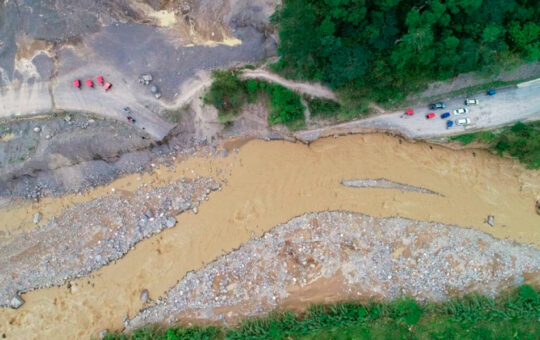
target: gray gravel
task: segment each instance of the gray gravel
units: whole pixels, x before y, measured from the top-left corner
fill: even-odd
[[[68,208],[58,217],[48,221],[41,227],[30,232],[22,234],[0,244],[0,306],[9,306],[12,299],[20,293],[40,288],[64,284],[67,280],[84,276],[122,257],[138,242],[176,224],[176,220],[173,216],[196,207],[200,201],[206,200],[209,192],[219,189],[219,184],[210,178],[197,178],[193,180],[181,179],[166,186],[150,189],[144,186],[127,195],[106,195],[89,202],[76,204]],[[152,210],[151,216],[144,215]]]
[[[198,271],[189,273],[169,291],[165,299],[142,311],[129,322],[127,330],[157,322],[174,323],[183,318],[190,320],[230,321],[241,317],[265,314],[296,297],[306,308],[312,296],[319,296],[319,301],[327,301],[327,296],[336,300],[360,298],[392,299],[406,294],[421,300],[443,300],[452,296],[475,292],[493,295],[503,289],[523,283],[525,274],[532,274],[537,280],[540,269],[540,252],[531,246],[498,239],[477,230],[431,222],[421,222],[398,217],[376,218],[360,214],[334,211],[306,214],[276,227],[261,238],[255,239]],[[329,288],[317,290],[317,282],[339,282]],[[300,296],[305,292],[306,301]]]
[[[365,188],[375,188],[396,189],[404,191],[410,191],[437,195],[442,196],[442,195],[434,191],[428,189],[392,181],[384,178],[380,178],[376,179],[364,179],[342,180],[341,183],[342,185],[350,187]]]

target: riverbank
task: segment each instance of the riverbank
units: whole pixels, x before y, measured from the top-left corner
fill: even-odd
[[[307,145],[282,141],[251,140],[243,145],[231,143],[238,151],[229,152],[227,157],[216,155],[174,160],[169,169],[163,165],[154,167],[151,174],[125,176],[104,187],[99,187],[82,196],[78,202],[91,200],[115,189],[120,196],[127,195],[139,185],[164,186],[181,176],[219,178],[222,188],[200,204],[197,214],[189,212],[174,216],[177,221],[176,226],[140,242],[122,258],[94,272],[88,277],[71,281],[71,290],[66,285],[33,291],[22,296],[26,303],[18,310],[0,309],[0,328],[13,338],[32,338],[35,333],[48,338],[60,333],[75,339],[98,334],[103,329],[122,329],[126,314],[131,318],[144,306],[139,297],[145,288],[154,302],[190,271],[196,270],[278,225],[304,213],[332,210],[344,210],[379,217],[397,216],[425,222],[432,221],[476,229],[499,238],[540,246],[540,234],[536,227],[538,220],[533,204],[540,193],[540,173],[526,169],[514,160],[499,158],[485,151],[453,150],[420,142],[413,143],[383,134],[369,134],[322,139]],[[430,190],[441,195],[384,188],[355,188],[342,185],[342,180],[384,178],[390,181]],[[50,198],[43,202],[52,215],[43,216],[44,222],[70,206],[69,200]],[[35,210],[20,209],[21,215],[29,214],[30,224]],[[495,216],[494,228],[484,222],[489,215]]]

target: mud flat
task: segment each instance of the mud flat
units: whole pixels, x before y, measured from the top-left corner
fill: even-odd
[[[540,246],[539,218],[533,206],[540,195],[540,172],[527,170],[513,160],[499,158],[484,151],[453,150],[422,143],[407,143],[391,136],[374,134],[322,139],[308,145],[278,141],[267,142],[252,140],[224,158],[194,158],[176,161],[172,170],[159,169],[151,176],[130,175],[117,180],[106,187],[94,189],[100,194],[113,187],[117,189],[136,183],[163,186],[182,175],[189,177],[204,176],[220,178],[224,183],[221,191],[213,193],[208,201],[202,202],[196,214],[188,212],[177,216],[177,225],[139,243],[121,259],[94,272],[91,277],[73,280],[71,290],[64,286],[35,290],[22,296],[26,302],[19,310],[0,309],[0,330],[10,338],[53,338],[62,333],[65,338],[87,338],[105,329],[123,329],[125,316],[132,318],[145,306],[140,299],[141,291],[147,289],[151,300],[156,301],[190,272],[201,268],[252,239],[260,237],[275,226],[307,213],[336,210],[360,213],[378,218],[394,216],[418,221],[472,228],[502,239]],[[383,188],[351,188],[341,185],[341,179],[379,178],[439,192],[442,196]],[[69,202],[63,201],[56,207],[54,197],[44,201],[52,212],[69,207]],[[495,225],[491,227],[483,222],[489,214],[495,216]],[[30,223],[35,210],[29,209],[27,215]],[[325,297],[335,290],[324,288]]]
[[[275,228],[259,239],[253,240],[195,273],[190,273],[169,291],[165,300],[139,313],[128,325],[128,330],[152,323],[174,324],[181,320],[222,321],[229,323],[243,317],[259,315],[281,307],[305,308],[312,302],[333,302],[351,299],[393,299],[406,294],[420,300],[440,301],[450,297],[475,292],[491,295],[524,282],[527,276],[532,283],[540,283],[540,252],[533,247],[496,239],[479,231],[431,222],[422,222],[401,218],[377,218],[349,212],[324,212],[303,215]]]

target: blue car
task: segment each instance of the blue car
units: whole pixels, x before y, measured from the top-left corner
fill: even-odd
[[[441,119],[445,119],[449,117],[450,117],[450,112],[446,112],[440,115]]]
[[[495,89],[491,89],[487,91],[487,95],[492,96],[496,94],[496,90]]]
[[[446,123],[446,125],[447,129],[452,127],[454,123],[453,122],[452,120],[448,120]]]

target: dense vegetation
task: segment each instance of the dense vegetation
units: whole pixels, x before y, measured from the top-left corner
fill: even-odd
[[[457,298],[441,303],[428,303],[420,305],[411,299],[405,298],[386,303],[377,303],[361,304],[353,302],[326,306],[316,304],[302,316],[289,312],[273,314],[263,319],[248,320],[233,328],[212,327],[194,328],[173,327],[168,329],[156,327],[141,328],[130,335],[116,333],[106,336],[107,340],[146,339],[179,340],[184,339],[316,339],[477,339],[540,339],[540,305],[539,292],[526,284],[513,291],[493,299],[476,295]]]
[[[398,102],[409,92],[418,89],[428,81],[447,79],[461,73],[478,70],[493,73],[504,67],[540,59],[540,0],[435,0],[427,1],[403,0],[285,0],[282,7],[273,15],[273,21],[278,24],[280,39],[278,50],[280,61],[275,66],[277,70],[290,77],[319,80],[339,90],[343,96],[351,99],[370,98],[381,102],[393,100]]]
[[[222,122],[233,120],[243,106],[247,103],[253,102],[262,95],[268,95],[271,108],[268,120],[270,125],[279,124],[283,124],[293,128],[298,128],[304,125],[304,112],[305,108],[301,103],[301,99],[299,95],[292,91],[280,85],[254,80],[249,80],[245,81],[240,79],[236,70],[228,71],[213,71],[214,80],[210,89],[203,98],[205,103],[214,105],[219,110],[219,117]]]
[[[490,145],[490,148],[495,151],[501,156],[507,154],[516,158],[530,168],[535,169],[540,168],[540,122],[535,122],[526,124],[519,122],[512,126],[503,128],[497,131],[483,131],[451,137],[452,140],[458,141],[465,145],[475,141]]]

